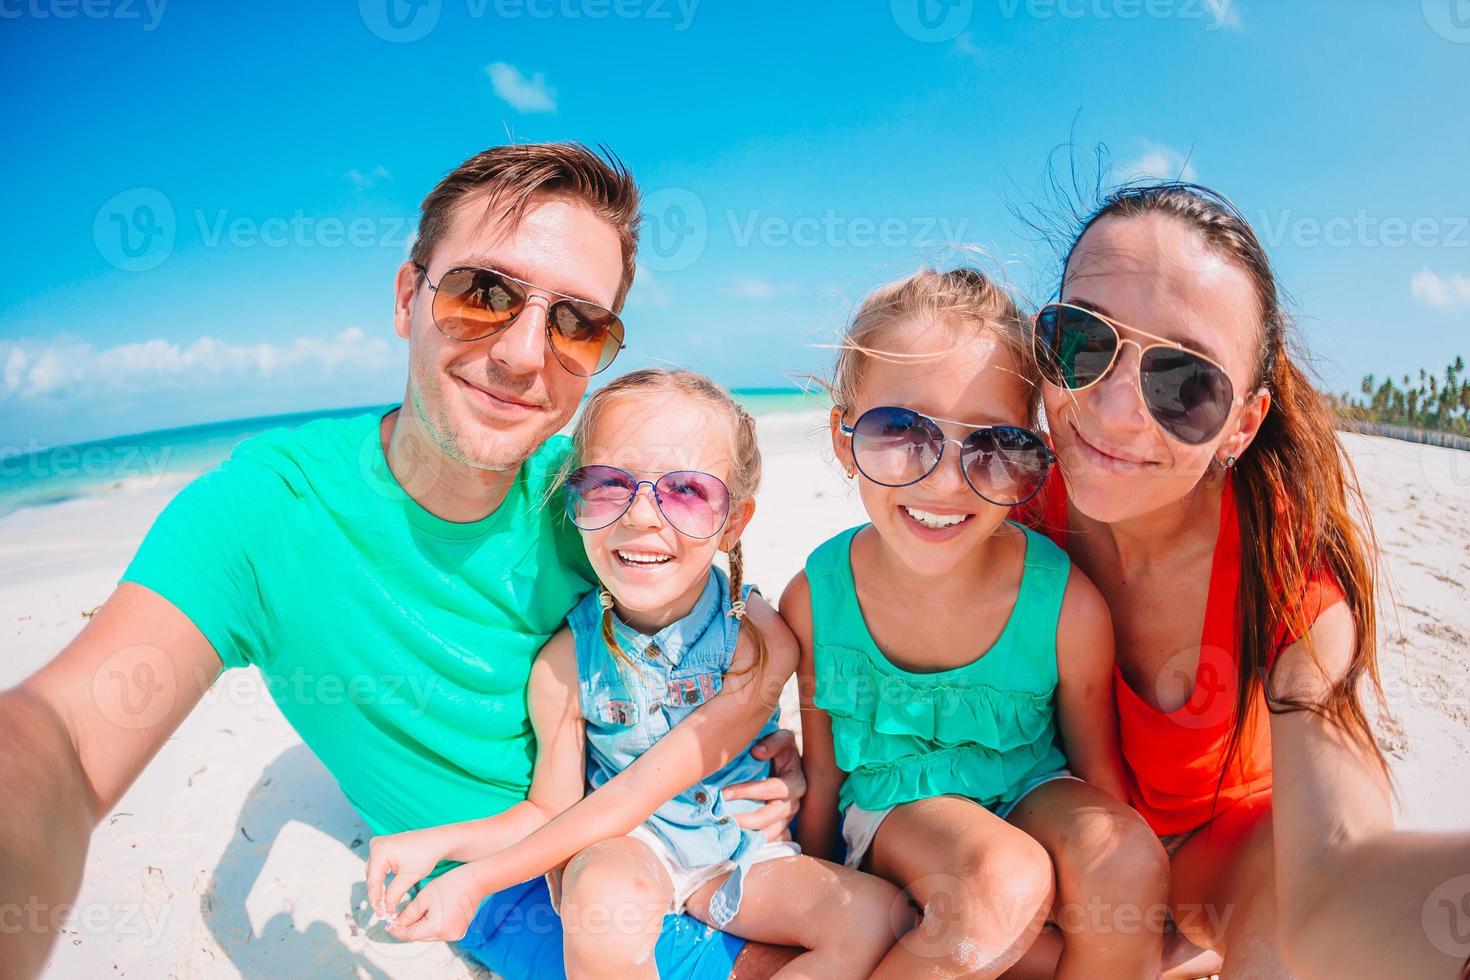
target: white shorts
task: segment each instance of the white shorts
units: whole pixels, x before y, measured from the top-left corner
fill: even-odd
[[[870,847],[883,821],[895,807],[875,811],[863,809],[851,804],[842,815],[842,834],[847,850],[844,863],[848,868],[857,869]],[[1045,783],[1059,779],[1080,779],[1064,768],[1037,777],[1026,784],[1014,800],[1008,803],[1001,803],[987,809],[1002,820],[1006,819],[1029,793]]]
[[[664,914],[680,914],[685,911],[689,898],[706,884],[734,870],[735,862],[727,860],[692,868],[683,867],[669,851],[662,838],[645,824],[632,830],[627,836],[646,845],[668,875],[673,887],[669,907],[664,910]],[[800,847],[792,840],[766,841],[756,852],[750,866],[774,859],[801,855]],[[553,907],[559,914],[562,868],[546,874]]]

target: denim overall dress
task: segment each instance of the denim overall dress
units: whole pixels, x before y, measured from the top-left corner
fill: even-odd
[[[713,566],[704,590],[690,614],[651,635],[639,633],[614,618],[614,635],[638,668],[621,667],[607,647],[601,630],[602,608],[598,589],[587,594],[568,616],[577,651],[581,710],[585,721],[588,789],[595,790],[638,758],[669,731],[719,692],[733,657],[741,622],[731,614],[728,579],[722,570]],[[757,831],[741,829],[734,816],[760,808],[759,800],[724,800],[721,790],[733,784],[769,777],[771,763],[753,758],[748,745],[726,765],[661,805],[645,824],[666,847],[669,859],[689,870],[729,860],[735,865],[728,879],[710,901],[712,924],[724,926],[738,913],[744,877],[767,838]],[[778,712],[774,711],[755,741],[776,731]],[[745,585],[741,600],[747,599],[753,586]]]

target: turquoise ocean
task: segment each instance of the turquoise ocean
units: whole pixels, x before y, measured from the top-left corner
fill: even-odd
[[[154,486],[170,478],[182,478],[206,471],[225,459],[240,441],[270,429],[295,427],[317,419],[349,417],[384,406],[360,406],[333,410],[247,418],[120,436],[0,457],[0,516],[28,507],[42,506],[82,497],[100,495],[131,487]],[[745,409],[757,418],[808,413],[826,408],[825,394],[809,394],[793,388],[747,388],[732,392]]]

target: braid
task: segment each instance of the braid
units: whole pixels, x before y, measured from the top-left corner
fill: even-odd
[[[742,600],[743,584],[743,548],[741,543],[737,542],[728,554],[731,608],[729,614],[744,626],[746,615],[746,603]],[[764,639],[758,627],[751,627],[749,634],[754,648],[754,659],[749,669],[757,673],[764,670],[767,657],[767,652]]]
[[[629,654],[625,651],[617,640],[614,625],[613,598],[607,589],[599,586],[599,599],[602,607],[601,632],[605,643],[616,665],[622,670],[631,669],[635,670],[639,669]]]

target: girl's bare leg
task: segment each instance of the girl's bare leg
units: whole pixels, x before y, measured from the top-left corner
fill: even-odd
[[[892,949],[872,975],[885,978],[997,977],[1015,963],[1035,939],[1053,902],[1053,869],[1045,850],[1036,840],[966,798],[939,797],[897,807],[882,823],[867,859],[872,872],[904,886],[923,911],[922,921]]]
[[[560,910],[564,925],[564,956],[568,980],[595,980],[623,978],[658,979],[654,950],[672,895],[672,882],[647,845],[628,837],[602,841],[584,850],[569,861],[562,876]]]
[[[915,920],[900,890],[882,879],[810,857],[794,856],[765,861],[750,868],[744,883],[740,911],[725,928],[727,932],[753,941],[799,947],[805,950],[773,975],[779,978],[858,978],[868,977],[898,937],[912,928]],[[710,900],[728,876],[720,876],[691,895],[686,911],[708,923]]]
[[[1100,789],[1077,779],[1058,779],[1040,785],[1025,796],[1009,816],[1009,822],[1035,839],[1045,848],[1056,871],[1056,901],[1048,919],[1057,925],[1062,943],[1052,976],[1063,978],[1156,978],[1160,972],[1166,904],[1169,892],[1169,862],[1162,846],[1139,813]]]

